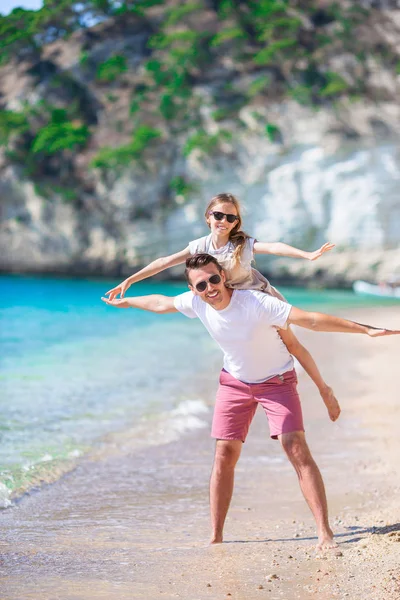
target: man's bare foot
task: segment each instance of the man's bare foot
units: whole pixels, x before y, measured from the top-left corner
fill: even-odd
[[[330,529],[318,536],[318,543],[316,547],[316,552],[321,552],[328,551],[333,549],[334,550],[338,548],[338,544],[336,542],[333,537],[333,533]]]
[[[223,541],[222,535],[220,536],[216,536],[218,535],[214,536],[213,536],[210,541],[210,545],[219,544],[221,544]]]
[[[337,400],[331,387],[327,386],[321,390],[320,389],[320,394],[327,408],[329,416],[332,421],[336,421],[340,415],[341,409],[339,404]]]

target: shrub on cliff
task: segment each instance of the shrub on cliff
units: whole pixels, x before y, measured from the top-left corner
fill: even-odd
[[[399,63],[396,53],[383,38],[366,35],[365,30],[378,10],[361,6],[359,2],[321,4],[315,0],[305,3],[294,0],[211,0],[196,1],[127,0],[45,0],[43,8],[37,11],[14,10],[9,16],[0,16],[0,33],[2,40],[0,59],[4,62],[29,60],[38,73],[48,58],[48,44],[75,34],[74,45],[79,44],[77,63],[59,85],[73,82],[77,91],[85,80],[90,93],[84,101],[95,106],[91,111],[71,113],[73,103],[65,99],[54,108],[67,111],[65,121],[55,123],[48,109],[41,116],[34,106],[24,112],[5,110],[0,115],[0,143],[6,144],[12,135],[14,148],[8,154],[8,160],[27,165],[35,176],[57,178],[57,167],[65,173],[63,158],[67,157],[68,169],[77,176],[76,156],[84,154],[82,163],[105,171],[125,168],[134,161],[145,161],[156,139],[168,140],[185,157],[197,149],[203,156],[222,150],[228,134],[245,126],[239,117],[244,106],[248,106],[255,111],[269,102],[291,98],[299,103],[317,107],[343,98],[368,95],[369,58],[382,62],[395,74]],[[256,121],[270,142],[282,143],[282,134],[265,114]],[[342,53],[352,57],[353,72],[341,66],[337,59]],[[98,148],[96,139],[115,139],[115,146]],[[106,132],[99,136],[93,135],[97,127],[97,120]],[[241,87],[238,82],[244,75],[249,83]],[[47,74],[39,83],[47,84],[51,80]],[[88,115],[95,110],[96,118],[90,121]],[[57,63],[57,52],[52,52],[53,61]],[[79,178],[86,177],[81,168]]]

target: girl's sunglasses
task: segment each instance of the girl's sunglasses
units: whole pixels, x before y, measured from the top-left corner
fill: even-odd
[[[200,281],[202,282],[197,283],[195,287],[198,292],[203,292],[206,290],[208,282],[214,285],[220,284],[221,280],[221,276],[217,274],[211,276],[208,280]]]
[[[226,217],[226,219],[229,223],[233,223],[240,218],[236,215],[232,214],[227,214],[222,212],[216,211],[210,211],[210,215],[211,214],[214,216],[215,220],[220,221],[225,217]]]

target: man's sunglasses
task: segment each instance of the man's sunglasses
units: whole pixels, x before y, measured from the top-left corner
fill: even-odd
[[[214,274],[207,280],[202,281],[198,283],[197,283],[195,287],[198,292],[203,292],[206,290],[208,282],[214,285],[220,284],[221,280],[221,276],[217,274]]]
[[[211,213],[217,221],[221,221],[225,215],[227,221],[230,223],[233,223],[240,218],[236,215],[232,214],[227,214],[222,212],[216,211],[210,211],[210,215]]]

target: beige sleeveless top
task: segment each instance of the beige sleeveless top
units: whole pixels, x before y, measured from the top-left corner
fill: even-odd
[[[253,238],[248,238],[242,251],[240,259],[236,264],[233,258],[234,246],[230,240],[223,248],[215,249],[212,243],[212,236],[210,234],[189,243],[189,250],[192,255],[199,253],[207,253],[215,257],[224,269],[227,276],[226,286],[235,289],[248,289],[261,291],[284,301],[287,300],[270,283],[262,274],[251,266],[254,259],[253,247],[256,240]]]

